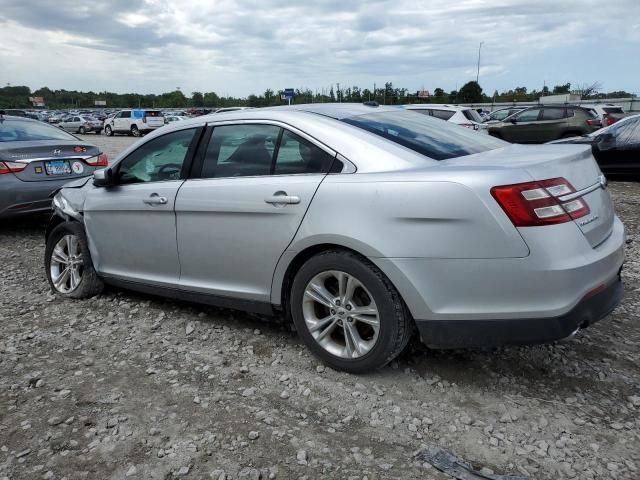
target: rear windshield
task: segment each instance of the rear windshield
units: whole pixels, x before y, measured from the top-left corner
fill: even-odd
[[[482,118],[479,113],[475,110],[471,109],[462,110],[465,117],[469,120],[474,122],[481,123],[483,122]]]
[[[44,123],[35,121],[31,122],[27,121],[11,120],[5,118],[4,120],[0,119],[0,142],[23,141],[48,140],[76,140],[76,137],[72,136],[61,129]]]
[[[603,107],[603,109],[606,113],[611,114],[624,114],[624,112],[622,108],[620,107]]]
[[[418,114],[409,110],[372,113],[343,119],[341,121],[357,127],[396,143],[435,160],[443,160],[477,153],[504,147],[506,143],[491,136],[478,133],[463,127],[427,116]]]
[[[147,110],[146,112],[145,110],[145,117],[161,117],[163,116],[162,112],[158,111],[151,111]]]

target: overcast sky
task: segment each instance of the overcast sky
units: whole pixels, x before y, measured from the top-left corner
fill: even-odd
[[[601,82],[604,90],[624,90],[640,93],[640,0],[316,0],[312,2],[284,0],[90,0],[0,0],[0,84],[115,92],[161,93],[179,88],[187,95],[194,91],[214,91],[219,94],[239,96],[287,87],[321,89],[338,82],[343,86],[369,87],[389,81],[398,87],[452,90],[475,78],[479,41],[483,41],[479,84],[489,93],[518,86],[540,89],[545,84]]]

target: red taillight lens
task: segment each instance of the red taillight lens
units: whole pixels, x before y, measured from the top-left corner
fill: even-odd
[[[606,125],[609,126],[614,124],[615,123],[615,119],[613,117],[609,116],[607,116],[606,119]]]
[[[590,126],[598,126],[598,123],[599,121],[595,119],[589,119],[585,122]]]
[[[493,187],[490,192],[516,227],[549,225],[567,222],[585,216],[590,212],[589,208],[581,198],[562,203],[558,198],[565,195],[575,192],[574,188],[565,178],[555,178],[545,180]]]
[[[0,161],[0,175],[3,174],[14,173],[19,172],[23,170],[27,167],[27,163],[9,162],[4,162]]]
[[[108,166],[108,158],[106,154],[104,153],[100,153],[97,157],[93,157],[86,160],[85,161],[88,165],[96,167],[104,167]]]

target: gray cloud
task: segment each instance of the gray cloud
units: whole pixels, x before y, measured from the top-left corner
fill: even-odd
[[[238,95],[286,85],[322,86],[339,80],[344,84],[390,81],[414,89],[425,83],[451,88],[467,80],[475,64],[478,43],[483,40],[483,84],[488,88],[512,87],[516,84],[538,85],[543,81],[603,81],[607,87],[637,90],[638,62],[596,70],[598,78],[580,78],[595,73],[591,66],[594,54],[605,54],[608,47],[633,52],[640,47],[640,5],[636,0],[621,0],[603,7],[601,0],[531,0],[439,1],[419,2],[404,0],[330,0],[305,4],[281,0],[186,0],[179,2],[164,0],[115,0],[83,4],[75,0],[32,0],[28,1],[4,0],[0,18],[5,38],[13,33],[9,48],[0,48],[0,62],[9,67],[0,73],[0,81],[34,83],[26,77],[38,75],[52,64],[57,70],[38,80],[46,84],[65,81],[66,68],[55,65],[56,56],[76,58],[87,67],[83,78],[66,79],[84,89],[112,88],[132,90],[134,85],[146,91],[163,91],[182,84],[187,89],[222,90]],[[140,87],[139,79],[148,73],[149,81]],[[564,64],[555,57],[562,54],[568,59]],[[24,50],[22,55],[14,55],[15,50]]]

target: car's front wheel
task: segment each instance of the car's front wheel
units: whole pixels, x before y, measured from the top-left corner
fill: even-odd
[[[382,272],[363,258],[354,253],[345,251],[327,251],[312,257],[300,269],[294,278],[290,298],[290,312],[299,335],[313,353],[332,368],[353,373],[363,373],[386,365],[402,351],[409,341],[413,329],[412,320],[398,292]]]
[[[111,127],[111,126],[108,125],[104,127],[104,132],[106,136],[113,136],[113,131]]]
[[[72,298],[89,298],[101,292],[103,288],[103,283],[97,275],[93,267],[83,226],[76,222],[64,222],[54,228],[48,237],[45,250],[45,263],[47,278],[52,289],[55,293]]]

